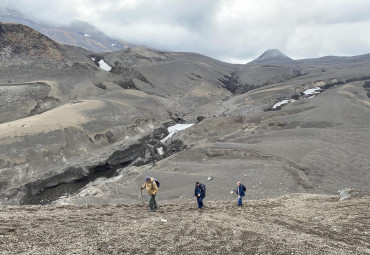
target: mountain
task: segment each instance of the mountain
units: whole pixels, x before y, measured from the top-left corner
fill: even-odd
[[[78,60],[79,57],[86,58],[82,53],[75,55],[69,48],[52,40],[46,36],[28,27],[19,24],[11,23],[0,23],[0,31],[1,35],[0,42],[0,46],[3,51],[2,60],[2,64],[9,65],[16,63],[23,64],[24,61],[32,62],[35,61],[51,61],[47,64]]]
[[[0,9],[0,22],[23,24],[30,27],[56,41],[63,44],[81,47],[97,53],[100,52],[105,52],[118,51],[135,45],[130,43],[121,40],[110,38],[93,26],[85,22],[76,20],[72,22],[69,26],[64,26],[56,27],[36,22],[23,14],[17,11],[5,8]]]
[[[105,52],[118,51],[135,45],[121,40],[115,39],[110,38],[100,31],[91,25],[85,22],[75,20],[68,26],[53,28],[52,27],[40,29],[40,33],[41,32],[54,40],[64,44],[82,47],[90,50],[97,53],[100,52]]]
[[[281,63],[288,62],[292,61],[292,59],[283,54],[280,50],[276,49],[270,49],[266,51],[260,56],[256,59],[250,62],[250,64],[264,64]]]
[[[21,13],[15,10],[0,7],[0,22],[13,23],[17,23],[25,25],[31,27],[35,27],[38,25],[33,21],[28,18],[28,17]]]
[[[330,57],[259,64],[235,65],[224,63],[196,53],[166,52],[140,47],[131,47],[117,52],[97,53],[78,47],[63,45],[24,25],[1,23],[0,31],[0,204],[88,204],[139,203],[139,187],[147,175],[155,177],[160,181],[159,203],[166,200],[177,202],[182,199],[191,199],[195,181],[206,183],[208,200],[229,201],[234,199],[230,192],[239,180],[248,188],[248,199],[272,198],[295,193],[316,193],[332,195],[347,187],[368,192],[370,179],[368,149],[370,118],[370,54],[348,57]],[[171,132],[175,125],[178,133]]]

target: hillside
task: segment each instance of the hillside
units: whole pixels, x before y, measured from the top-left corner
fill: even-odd
[[[369,91],[370,55],[347,57],[329,57],[302,60],[280,59],[282,53],[275,50],[267,52],[264,56],[275,58],[274,63],[232,65],[195,53],[159,51],[142,47],[133,47],[121,51],[97,54],[78,47],[62,45],[27,27],[17,24],[1,23],[0,72],[0,205],[32,204],[91,204],[130,203],[136,201],[138,187],[148,174],[162,181],[160,200],[174,200],[187,197],[196,180],[205,183],[211,192],[209,197],[217,201],[231,201],[230,190],[239,180],[251,190],[250,199],[263,199],[298,193],[336,194],[345,187],[369,192],[370,173],[368,167],[370,160],[368,156],[370,136],[370,104]],[[166,139],[170,128],[177,124],[194,124]]]
[[[244,207],[238,208],[235,202],[210,202],[206,198],[205,207],[202,211],[196,209],[196,202],[163,202],[155,213],[148,212],[147,206],[139,203],[131,204],[76,206],[18,206],[0,207],[0,246],[1,254],[145,254],[335,254],[339,255],[358,254],[370,254],[370,217],[369,213],[370,197],[365,196],[354,199],[339,201],[337,196],[308,195],[294,194],[276,199],[262,200],[249,200],[244,202]]]

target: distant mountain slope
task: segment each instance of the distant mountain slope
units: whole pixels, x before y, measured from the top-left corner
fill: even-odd
[[[73,21],[69,26],[55,27],[35,22],[31,19],[18,11],[7,9],[0,9],[0,22],[15,23],[26,25],[46,35],[52,39],[58,42],[69,45],[81,47],[97,53],[102,52],[118,51],[130,47],[135,45],[121,40],[111,38],[106,35],[93,26],[83,21]]]
[[[269,64],[276,63],[289,62],[294,60],[283,54],[280,50],[276,49],[270,49],[266,51],[260,56],[256,59],[250,62],[249,64]]]
[[[28,62],[30,62],[32,57],[37,58],[31,60],[48,61],[66,61],[66,57],[75,58],[74,54],[68,54],[68,48],[64,45],[56,42],[44,35],[26,26],[13,23],[0,23],[0,31],[1,35],[0,40],[0,48],[4,53],[1,57],[1,61],[3,64],[15,62],[17,58],[21,61],[24,61],[26,57]]]

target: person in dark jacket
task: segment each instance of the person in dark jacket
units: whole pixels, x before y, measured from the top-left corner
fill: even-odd
[[[195,196],[197,200],[199,210],[200,209],[202,209],[203,205],[203,200],[205,197],[205,190],[204,185],[198,182],[197,181],[195,187],[194,196]]]
[[[236,192],[239,196],[238,197],[238,206],[242,206],[242,197],[244,197],[245,196],[244,187],[240,182],[237,182],[237,188]]]

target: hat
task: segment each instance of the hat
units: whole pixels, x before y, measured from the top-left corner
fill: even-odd
[[[150,181],[151,179],[148,175],[145,179],[145,181]]]

